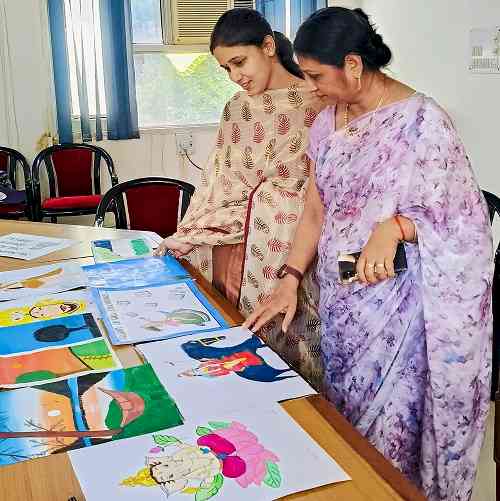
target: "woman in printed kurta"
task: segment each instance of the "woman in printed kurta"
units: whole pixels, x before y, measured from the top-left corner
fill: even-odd
[[[251,70],[236,68],[230,77],[246,89],[237,93],[225,106],[216,138],[216,144],[202,177],[202,185],[196,192],[176,234],[165,240],[162,249],[171,249],[178,256],[183,254],[246,316],[267,299],[277,280],[276,273],[285,260],[302,210],[311,165],[306,152],[310,127],[322,105],[304,86],[304,81],[290,72],[300,73],[291,58],[291,45],[282,35],[272,32],[267,22],[255,10],[239,9],[225,14],[213,30],[212,49],[222,66],[232,70],[230,61],[253,57],[244,51],[249,48],[242,43],[247,30],[261,41],[267,36],[272,44],[278,39],[278,52],[282,60],[275,60],[285,75],[279,83],[268,88],[271,77],[265,78],[259,89],[260,80],[265,74],[265,67],[258,65],[255,76]],[[265,340],[317,387],[322,377],[317,309],[318,291],[311,274],[307,274],[301,288],[300,312],[287,336],[280,336],[282,322],[278,319],[264,328],[262,334]],[[242,24],[230,41],[219,35],[228,23],[234,31],[235,25]],[[257,51],[268,50],[261,43],[249,47]],[[282,65],[288,49],[288,72]],[[259,39],[258,27],[262,32]]]
[[[324,391],[337,408],[388,458],[424,491],[429,500],[464,501],[470,499],[489,406],[492,319],[491,314],[492,244],[487,209],[462,144],[447,114],[431,99],[385,76],[377,69],[391,59],[362,11],[336,8],[312,16],[299,31],[295,44],[301,66],[318,93],[337,96],[337,105],[323,109],[312,129],[308,154],[315,163],[316,187],[314,196],[308,194],[308,203],[316,197],[322,212],[322,232],[309,248],[317,246],[322,330],[322,353],[325,369]],[[351,34],[357,30],[371,37],[373,52],[360,43],[346,49],[341,68],[349,79],[349,73],[363,67],[365,87],[371,84],[376,98],[376,81],[388,97],[385,105],[370,97],[375,106],[348,122],[345,111],[348,103],[362,103],[357,83],[354,97],[344,101],[331,91],[334,81],[327,82],[320,63],[334,65],[313,50],[314,31],[339,29],[343,23]],[[287,307],[291,288],[283,285],[268,304],[248,319],[248,325],[258,326],[277,311]],[[339,284],[338,253],[352,253],[363,249],[356,269],[362,280],[346,285]],[[405,240],[408,268],[395,276],[390,267],[398,240]],[[300,270],[308,258],[292,250],[286,262]],[[326,81],[311,80],[320,73]],[[302,222],[295,238],[302,237]]]

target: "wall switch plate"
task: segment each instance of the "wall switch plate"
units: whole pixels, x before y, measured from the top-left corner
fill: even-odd
[[[179,131],[175,133],[176,145],[177,150],[177,154],[181,156],[186,153],[189,155],[193,154],[194,150],[193,141],[193,136],[190,131],[184,130],[186,131]]]

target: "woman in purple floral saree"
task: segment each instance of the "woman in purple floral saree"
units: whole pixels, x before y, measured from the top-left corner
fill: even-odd
[[[318,246],[318,273],[321,295],[319,311],[322,322],[322,353],[325,369],[324,392],[349,421],[424,492],[429,500],[467,501],[471,495],[489,407],[492,319],[491,315],[492,243],[487,209],[462,144],[447,114],[431,99],[384,75],[379,69],[388,63],[392,54],[360,9],[326,8],[310,17],[299,30],[294,46],[302,69],[316,94],[336,101],[319,115],[311,130],[309,155],[316,165],[316,186],[312,188],[286,265],[304,271]],[[287,274],[267,305],[255,312],[244,324],[256,329],[279,312],[285,312],[284,330],[295,313],[297,280]],[[337,254],[362,251],[356,267],[360,280],[347,285],[340,285]],[[404,241],[408,269],[396,275],[392,268],[397,242]],[[337,53],[341,59],[332,62],[332,53]]]

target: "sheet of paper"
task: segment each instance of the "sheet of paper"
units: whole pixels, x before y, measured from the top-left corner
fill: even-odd
[[[152,248],[149,243],[145,238],[129,238],[131,239],[97,240],[92,242],[92,252],[96,263],[108,262],[112,262],[121,260],[152,256]]]
[[[37,235],[16,233],[0,236],[0,256],[29,260],[34,259],[71,246],[78,242],[68,239],[55,238]]]
[[[292,418],[276,404],[269,404],[215,416],[206,411],[197,420],[169,430],[120,442],[101,445],[90,449],[69,452],[70,459],[87,501],[99,501],[106,499],[118,501],[163,501],[167,498],[172,501],[194,501],[198,499],[225,501],[267,501],[328,484],[350,480],[348,476],[330,456],[326,454]]]
[[[137,345],[136,347],[153,367],[160,380],[166,385],[187,419],[195,418],[207,412],[224,412],[247,406],[249,402],[262,403],[280,401],[316,393],[313,388],[294,371],[276,354],[249,330],[238,327],[218,332]]]
[[[98,317],[98,311],[89,293],[85,290],[66,292],[63,293],[29,297],[24,299],[4,302],[0,304],[0,327],[9,327],[43,320],[47,320],[79,314],[86,313],[92,313],[94,317]]]
[[[60,262],[55,264],[0,273],[0,301],[14,300],[27,297],[67,291],[87,286],[87,279],[80,266],[74,263]]]
[[[228,326],[223,318],[201,293],[192,280],[177,283],[116,290],[112,289],[92,289],[97,304],[100,309],[112,343],[117,344],[130,344],[147,341],[171,338],[198,332],[217,330]]]
[[[103,337],[94,319],[90,313],[84,314],[49,320],[44,320],[11,327],[6,327],[0,328],[0,355],[7,355],[27,353],[38,350],[44,350],[51,349],[55,347],[66,346],[87,341]]]
[[[168,281],[176,281],[189,278],[189,274],[176,259],[170,256],[131,259],[109,263],[103,263],[87,266],[82,268],[86,275],[90,287],[116,288],[117,289],[162,284]]]
[[[129,230],[130,239],[131,238],[139,237],[146,238],[153,249],[157,248],[163,240],[163,236],[162,238],[157,232],[147,231]]]
[[[7,388],[16,388],[50,383],[76,376],[113,370],[121,367],[121,363],[113,351],[106,338],[102,337],[66,346],[32,352],[19,355],[0,356],[0,387]]]
[[[121,370],[72,378],[38,387],[17,389],[0,393],[0,465],[10,464],[72,449],[91,446],[147,433],[182,424],[182,418],[174,402],[156,377],[148,364]]]

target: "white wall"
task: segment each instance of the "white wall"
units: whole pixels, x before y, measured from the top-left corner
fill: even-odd
[[[483,188],[500,195],[500,74],[492,75],[470,74],[467,68],[469,33],[470,28],[500,26],[500,0],[443,0],[435,1],[395,0],[363,0],[363,8],[370,15],[393,52],[394,60],[391,66],[394,76],[435,98],[452,116],[467,149],[480,184]]]

